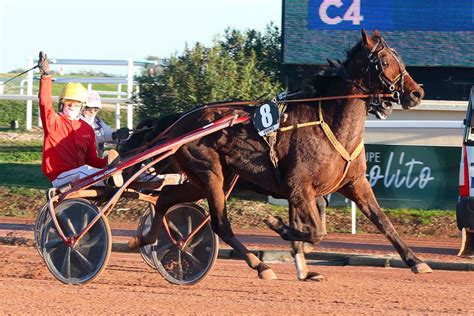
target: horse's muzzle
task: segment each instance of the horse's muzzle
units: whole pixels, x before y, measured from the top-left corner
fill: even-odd
[[[420,104],[425,94],[423,89],[420,86],[419,88],[411,90],[409,93],[405,93],[402,98],[402,106],[404,109],[408,109],[416,106]]]

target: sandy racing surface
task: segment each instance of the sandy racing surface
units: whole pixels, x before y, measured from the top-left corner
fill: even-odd
[[[210,274],[199,284],[192,286],[178,286],[170,284],[143,262],[139,254],[113,252],[104,273],[91,283],[81,286],[63,285],[51,275],[33,247],[0,245],[0,314],[63,314],[67,313],[96,315],[104,313],[111,314],[145,314],[166,313],[183,314],[210,313],[307,314],[325,313],[332,314],[348,313],[357,314],[473,314],[474,272],[436,271],[432,274],[416,276],[406,269],[339,266],[311,266],[312,271],[317,271],[327,276],[327,281],[317,283],[296,281],[293,265],[288,263],[271,263],[279,278],[275,281],[260,281],[253,270],[248,269],[243,261],[219,259]]]

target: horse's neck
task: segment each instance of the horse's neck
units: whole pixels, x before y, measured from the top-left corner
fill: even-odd
[[[365,102],[358,99],[352,99],[346,100],[342,99],[334,102],[324,104],[322,108],[323,109],[322,113],[325,122],[327,122],[336,137],[342,144],[346,146],[348,150],[352,147],[357,146],[362,141],[366,116],[366,111]]]
[[[322,115],[324,120],[330,127],[332,131],[340,143],[350,152],[361,142],[363,138],[364,126],[366,118],[366,108],[364,100],[356,99],[339,99],[334,101],[326,101],[321,103],[322,107]],[[360,93],[355,87],[351,87],[342,78],[341,80],[331,81],[331,86],[327,87],[327,91],[324,96],[346,96]],[[318,118],[318,114],[317,107],[315,107],[314,113],[316,120],[322,118]]]

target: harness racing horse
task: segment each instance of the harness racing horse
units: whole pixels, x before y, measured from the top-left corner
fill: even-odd
[[[317,205],[325,194],[337,192],[354,201],[360,209],[389,240],[414,273],[425,273],[432,272],[429,266],[417,257],[400,237],[390,221],[379,206],[366,176],[366,164],[363,143],[364,124],[368,113],[374,114],[377,118],[384,119],[392,112],[392,102],[397,102],[406,110],[419,104],[425,92],[408,74],[400,56],[390,48],[377,31],[371,36],[362,30],[362,40],[348,52],[346,60],[330,69],[315,81],[315,98],[285,101],[286,109],[280,126],[272,143],[266,141],[259,135],[251,122],[235,125],[182,146],[172,157],[182,171],[186,173],[189,181],[181,185],[164,187],[156,204],[156,211],[151,230],[146,235],[133,237],[129,242],[131,249],[153,243],[157,237],[160,223],[167,209],[177,203],[195,201],[204,197],[208,201],[212,227],[217,235],[243,257],[251,268],[257,270],[260,278],[267,279],[277,278],[271,268],[259,260],[235,237],[227,216],[225,190],[230,178],[235,174],[274,196],[285,197],[289,202],[289,226],[281,218],[271,217],[265,220],[266,224],[284,239],[291,241],[298,280],[321,280],[324,276],[308,271],[304,257],[303,242],[318,243],[326,233]],[[230,114],[253,116],[256,107],[236,105],[207,107],[189,112],[181,117],[167,130],[166,137],[171,139]]]

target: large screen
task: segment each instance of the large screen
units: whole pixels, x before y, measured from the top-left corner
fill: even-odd
[[[361,39],[360,32],[362,28],[368,31],[379,30],[390,46],[398,50],[408,66],[429,66],[474,67],[474,1],[468,0],[283,0],[283,42],[284,62],[290,64],[327,64],[326,58],[344,60],[347,51]]]

